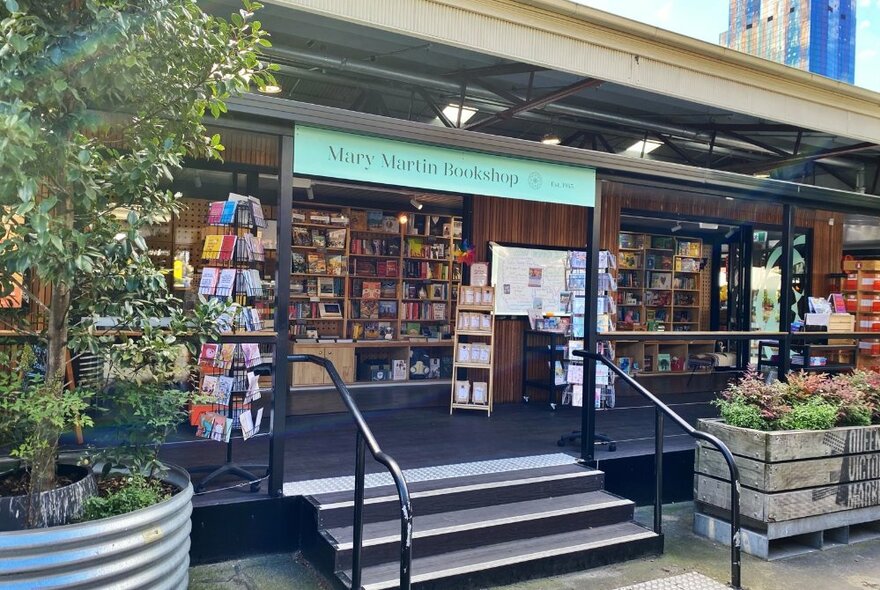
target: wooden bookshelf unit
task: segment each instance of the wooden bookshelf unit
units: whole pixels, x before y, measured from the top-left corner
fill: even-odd
[[[295,352],[313,354],[332,359],[346,382],[378,380],[375,373],[364,378],[363,365],[369,361],[388,360],[387,380],[439,379],[437,363],[453,355],[447,351],[444,355],[420,354],[421,349],[452,348],[452,320],[455,312],[457,288],[461,278],[461,265],[454,260],[453,250],[461,241],[461,219],[455,216],[407,213],[407,222],[402,224],[396,212],[314,204],[292,210],[292,277],[290,311],[291,329]],[[325,385],[325,377],[303,367],[293,371],[294,385]],[[413,375],[413,351],[423,362]]]
[[[704,328],[701,324],[701,302],[702,240],[695,238],[666,236],[629,232],[620,232],[619,244],[617,287],[617,324],[619,329],[631,329],[642,326],[649,331],[698,331]]]

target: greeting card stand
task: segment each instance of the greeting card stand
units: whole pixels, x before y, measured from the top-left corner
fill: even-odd
[[[251,345],[236,343],[231,358],[220,358],[217,366],[203,371],[199,389],[204,390],[204,380],[206,376],[224,377],[232,380],[227,399],[216,396],[216,403],[211,404],[211,414],[224,417],[223,432],[216,437],[205,436],[226,443],[226,460],[222,465],[202,466],[189,469],[191,473],[209,473],[194,486],[196,493],[203,493],[212,482],[222,477],[233,476],[250,483],[250,492],[259,492],[262,480],[269,476],[269,464],[241,464],[233,460],[233,440],[245,440],[256,434],[251,430],[244,437],[241,418],[243,412],[250,413],[260,396],[253,399],[251,382],[256,380],[258,373],[271,374],[271,365],[258,366],[262,359],[248,358],[243,347]],[[226,211],[219,215],[213,209],[208,218],[209,234],[235,237],[230,253],[215,252],[206,246],[203,255],[209,265],[221,269],[235,269],[235,275],[229,293],[207,293],[208,296],[230,299],[241,307],[230,320],[232,333],[236,335],[262,329],[255,314],[249,315],[260,293],[245,274],[262,262],[262,252],[252,249],[259,241],[257,229],[265,226],[259,202],[247,197],[237,201],[227,200],[224,205],[235,210],[230,219]],[[250,420],[251,427],[259,429],[259,421]],[[245,234],[256,239],[252,241],[245,240]],[[200,283],[200,293],[205,294]]]

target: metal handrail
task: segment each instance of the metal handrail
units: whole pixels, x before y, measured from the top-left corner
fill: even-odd
[[[584,350],[576,350],[574,355],[601,362],[655,406],[655,475],[654,532],[662,534],[662,498],[664,414],[674,421],[682,430],[695,439],[704,441],[714,446],[723,456],[729,469],[731,480],[731,555],[730,559],[731,577],[731,586],[735,589],[741,589],[741,577],[740,490],[739,473],[731,451],[723,442],[713,435],[697,430],[644,387],[608,359],[598,353]],[[584,403],[586,411],[595,415],[595,405],[591,403]]]
[[[412,534],[412,507],[408,486],[398,463],[390,456],[383,452],[355,402],[350,391],[344,383],[332,362],[322,357],[305,354],[295,354],[287,357],[288,362],[309,362],[320,365],[325,369],[352,417],[357,429],[354,518],[353,529],[353,549],[351,586],[352,590],[361,588],[361,557],[363,541],[363,515],[365,480],[365,448],[369,449],[371,454],[376,461],[386,467],[395,483],[399,500],[401,528],[399,587],[403,590],[409,590],[411,586]]]

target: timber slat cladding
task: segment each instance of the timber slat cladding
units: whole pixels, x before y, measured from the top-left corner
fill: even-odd
[[[765,523],[780,522],[855,509],[871,507],[880,504],[880,480],[874,479],[837,485],[788,491],[768,494],[745,488],[741,489],[740,508],[742,515]],[[724,510],[730,510],[730,483],[697,474],[695,478],[695,501],[718,507]]]
[[[737,455],[748,457],[770,463],[866,453],[880,452],[880,425],[874,426],[836,428],[824,431],[783,431],[765,432],[731,427],[721,422],[713,420],[701,420],[700,428],[720,438]]]
[[[473,199],[473,242],[477,261],[488,261],[490,241],[524,245],[584,248],[587,238],[587,208],[575,206],[478,196]],[[522,338],[528,322],[524,319],[499,319],[496,323],[494,390],[496,403],[518,402],[521,398],[522,386]],[[547,401],[539,397],[543,393],[535,396],[537,401]]]
[[[739,470],[741,485],[748,487],[769,492],[774,492],[794,489],[832,485],[838,482],[853,482],[880,478],[880,453],[876,452],[815,459],[775,463],[768,463],[737,456],[735,460]],[[716,450],[699,443],[695,470],[699,473],[729,482],[729,472],[722,455]]]

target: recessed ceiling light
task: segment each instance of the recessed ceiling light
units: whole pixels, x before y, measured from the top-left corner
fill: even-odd
[[[273,84],[268,84],[258,88],[259,92],[266,94],[276,94],[281,93],[282,89],[279,85]]]
[[[547,145],[557,145],[561,143],[561,140],[559,136],[553,133],[548,133],[542,137],[541,142]]]
[[[455,124],[459,121],[459,110],[461,111],[460,122],[463,125],[473,117],[477,113],[477,109],[465,106],[460,108],[458,104],[450,104],[443,109],[443,113],[449,121]]]
[[[754,177],[759,178],[770,178],[770,173],[765,172],[763,173],[758,173],[754,174]]]
[[[702,229],[712,230],[716,230],[719,228],[719,224],[713,223],[699,222],[699,228]]]
[[[649,140],[639,140],[624,150],[624,153],[637,154],[641,155],[644,154],[648,154],[660,147],[662,143],[657,141]]]

